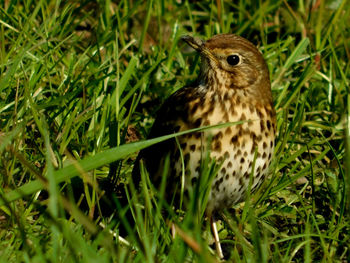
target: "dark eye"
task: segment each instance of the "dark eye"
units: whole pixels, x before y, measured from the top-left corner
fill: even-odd
[[[240,62],[240,57],[237,55],[229,55],[227,58],[227,60],[228,64],[234,66],[239,64]]]

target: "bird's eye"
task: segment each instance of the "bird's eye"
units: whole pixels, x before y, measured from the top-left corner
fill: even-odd
[[[227,63],[232,66],[238,65],[240,62],[240,57],[237,55],[229,55],[227,58]]]

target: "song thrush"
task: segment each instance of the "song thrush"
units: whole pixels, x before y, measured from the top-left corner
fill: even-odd
[[[200,170],[201,160],[204,151],[209,150],[211,158],[222,164],[220,169],[213,181],[206,210],[207,215],[212,218],[215,212],[228,208],[244,200],[251,174],[253,175],[251,189],[258,187],[264,179],[271,161],[274,148],[275,132],[275,113],[272,99],[268,69],[263,57],[257,48],[249,41],[239,36],[231,34],[221,34],[213,37],[205,42],[187,35],[182,39],[201,54],[201,71],[196,85],[182,88],[167,99],[159,111],[149,136],[151,138],[199,127],[229,122],[246,121],[241,124],[228,127],[187,134],[177,138],[178,142],[171,140],[155,145],[142,151],[139,155],[143,160],[153,182],[159,182],[163,171],[164,159],[169,153],[171,162],[169,175],[167,181],[167,193],[171,194],[179,183],[182,172],[181,151],[184,158],[185,174],[185,188],[201,178]],[[212,220],[212,226],[219,256],[222,255],[214,220]],[[210,147],[207,147],[209,137],[211,138]]]

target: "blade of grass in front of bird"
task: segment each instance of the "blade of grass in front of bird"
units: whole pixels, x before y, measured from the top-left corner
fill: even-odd
[[[133,153],[143,149],[152,145],[156,143],[182,135],[193,132],[203,131],[209,129],[222,128],[240,124],[244,123],[246,121],[240,121],[238,122],[221,124],[212,126],[207,126],[164,136],[149,140],[132,143],[123,145],[98,153],[83,160],[70,164],[63,168],[54,172],[57,184],[80,174],[83,171],[88,171],[110,163],[125,157]],[[26,195],[31,194],[41,189],[44,187],[40,181],[36,180],[28,183],[10,192],[3,196],[3,197],[7,202],[11,202]],[[0,200],[0,206],[4,204],[4,200]]]

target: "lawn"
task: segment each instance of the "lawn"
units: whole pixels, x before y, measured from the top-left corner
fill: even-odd
[[[180,39],[185,33],[205,39],[220,33],[233,33],[243,36],[258,46],[268,64],[277,118],[277,135],[275,153],[269,175],[260,189],[245,202],[223,212],[218,226],[227,261],[235,262],[350,262],[350,103],[349,79],[350,73],[350,5],[346,0],[286,1],[160,1],[58,1],[4,0],[0,10],[0,262],[217,262],[208,221],[202,214],[204,203],[193,197],[187,211],[172,212],[151,184],[146,170],[141,169],[142,189],[135,190],[135,183],[129,180],[138,151],[175,135],[146,140],[160,104],[172,93],[195,80],[199,71],[199,57]],[[166,216],[170,217],[177,230],[174,239]]]

